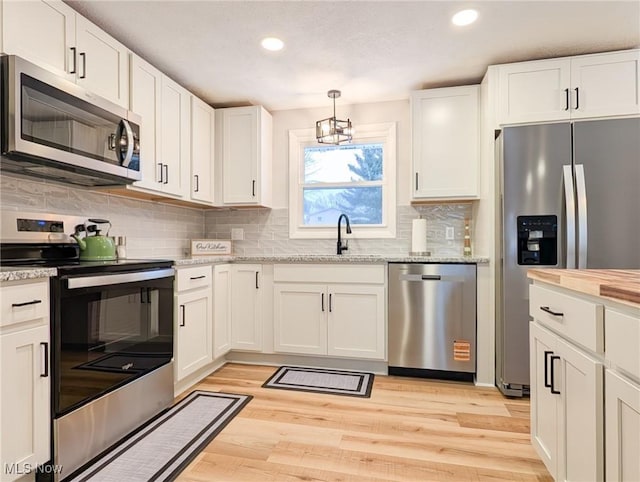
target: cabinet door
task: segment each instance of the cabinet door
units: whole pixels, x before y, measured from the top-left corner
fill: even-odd
[[[222,356],[229,352],[231,348],[231,265],[216,265],[214,268],[214,359]]]
[[[553,366],[550,357],[555,355],[556,345],[556,337],[548,331],[542,328],[536,323],[530,323],[530,378],[531,440],[534,448],[551,474],[556,477],[558,464],[558,442],[557,429],[558,425],[557,418],[559,399],[558,395],[551,392],[551,370],[555,369],[555,373],[559,373],[559,368],[557,360]],[[559,384],[554,376],[554,385]]]
[[[90,91],[126,108],[129,108],[129,52],[126,47],[111,37],[98,27],[81,16],[76,15],[76,42],[78,54],[77,75],[77,83]]]
[[[2,49],[4,53],[18,55],[47,69],[60,76],[75,80],[74,59],[72,47],[75,47],[75,11],[60,0],[34,0],[32,1],[2,1]]]
[[[640,51],[635,51],[579,57],[571,59],[571,83],[573,99],[572,118],[599,117],[617,115],[628,115],[640,113],[640,88],[639,77]]]
[[[328,297],[325,284],[291,283],[275,283],[274,288],[274,352],[327,355],[327,325]]]
[[[478,86],[461,87],[426,90],[413,93],[411,99],[412,117],[413,179],[413,199],[429,198],[436,199],[476,198],[479,193],[479,107]]]
[[[605,377],[605,401],[606,413],[605,417],[606,423],[605,431],[606,463],[606,481],[640,481],[640,385],[633,383],[610,370],[606,370]]]
[[[258,159],[259,153],[259,107],[244,107],[242,108],[225,109],[222,114],[223,123],[222,146],[223,204],[250,204],[257,203],[259,199]]]
[[[603,365],[569,343],[559,339],[557,349],[561,358],[560,366],[558,361],[553,368],[557,374],[560,368],[560,374],[554,388],[560,391],[562,403],[559,417],[559,463],[557,480],[586,480],[599,481],[604,480],[604,461],[603,432],[604,425],[603,398]]]
[[[140,160],[142,179],[134,184],[137,186],[158,191],[162,190],[160,157],[161,141],[159,131],[161,106],[162,73],[139,57],[132,54],[131,61],[131,110],[142,117],[140,147]]]
[[[262,351],[262,291],[260,286],[262,270],[261,265],[239,265],[233,266],[232,287],[232,348],[251,351]]]
[[[571,103],[570,80],[571,69],[570,60],[566,59],[535,61],[504,65],[499,67],[499,86],[500,92],[498,121],[500,125],[569,119]]]
[[[191,181],[191,199],[212,203],[214,199],[213,187],[214,185],[214,168],[213,164],[214,160],[214,109],[199,99],[192,96],[191,107]]]
[[[178,313],[176,319],[175,335],[177,340],[176,347],[176,360],[175,377],[177,382],[213,360],[212,349],[212,314],[212,293],[210,288],[206,288],[178,295]]]
[[[376,359],[384,360],[386,343],[385,334],[385,305],[384,286],[356,285],[358,284],[329,285],[328,316],[328,355]]]
[[[25,464],[32,467],[50,460],[50,379],[47,373],[51,363],[44,358],[48,353],[49,329],[47,325],[2,335],[0,337],[0,369],[2,370],[0,378],[0,462],[4,471],[8,464],[17,464],[24,470]],[[16,480],[20,474],[9,474],[3,471],[2,481]]]
[[[179,196],[183,196],[188,193],[190,162],[190,94],[183,88],[164,75],[162,75],[162,81],[160,131],[160,140],[161,144],[160,157],[163,170],[163,192]]]

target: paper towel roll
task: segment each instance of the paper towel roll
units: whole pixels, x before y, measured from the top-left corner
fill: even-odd
[[[412,229],[412,238],[411,253],[424,253],[427,251],[426,238],[426,230],[427,226],[426,219],[419,218],[413,220]]]

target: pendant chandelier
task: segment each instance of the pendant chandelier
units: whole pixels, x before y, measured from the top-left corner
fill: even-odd
[[[327,96],[333,100],[333,117],[321,120],[316,122],[316,138],[319,143],[331,144],[338,145],[344,142],[351,142],[353,129],[350,119],[345,120],[337,120],[335,113],[335,99],[341,97],[341,92],[338,90],[329,90]]]

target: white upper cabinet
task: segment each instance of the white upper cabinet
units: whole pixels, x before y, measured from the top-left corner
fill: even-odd
[[[625,51],[556,59],[507,64],[499,66],[499,123],[503,125],[597,117],[631,115],[640,113],[640,85],[639,78],[640,50]]]
[[[161,145],[160,158],[163,170],[163,191],[178,196],[186,196],[188,191],[190,166],[190,121],[191,95],[188,91],[166,76],[162,74],[160,136]]]
[[[272,129],[272,117],[262,106],[239,107],[216,110],[216,119],[218,140],[216,148],[217,157],[221,170],[220,194],[216,194],[219,205],[250,205],[270,207],[271,203]]]
[[[153,190],[162,191],[160,156],[161,145],[158,126],[160,122],[162,78],[162,73],[154,67],[136,55],[131,55],[131,110],[141,116],[140,149],[140,160],[142,179],[134,184],[135,186]]]
[[[30,1],[2,1],[2,52],[18,55],[70,80],[75,82],[92,92],[124,107],[129,108],[129,78],[128,49],[61,1],[53,0],[34,0]]]
[[[575,95],[571,113],[572,118],[599,117],[621,115],[631,115],[640,113],[640,83],[638,77],[640,73],[640,49],[628,52],[585,56],[573,58],[571,62],[571,84]]]
[[[129,52],[127,48],[80,15],[76,15],[76,39],[77,59],[71,60],[76,66],[76,75],[77,83],[92,92],[127,108],[129,107]]]
[[[214,136],[215,116],[214,109],[200,99],[192,96],[191,101],[191,169],[190,196],[192,200],[213,204],[214,199]]]
[[[479,134],[479,86],[464,86],[416,91],[411,94],[412,145],[413,168],[411,181],[412,187],[412,200],[417,201],[423,200],[476,199],[479,194],[479,163],[480,157]]]
[[[190,159],[190,93],[167,77],[154,67],[136,55],[131,55],[131,109],[142,117],[140,154],[142,174],[142,180],[134,183],[134,187],[155,191],[177,197],[183,197],[186,193],[188,183]]]
[[[76,14],[74,10],[60,0],[42,0],[38,1],[1,1],[2,11],[2,52],[9,54],[14,54],[29,60],[61,76],[74,80],[75,76],[73,70],[74,64],[73,52],[76,42],[75,26]]]

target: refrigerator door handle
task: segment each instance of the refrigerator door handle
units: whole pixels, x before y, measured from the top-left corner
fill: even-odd
[[[586,188],[584,166],[581,164],[575,164],[576,180],[577,205],[578,227],[578,269],[585,269],[587,266],[587,244],[588,240],[587,227],[587,205]]]
[[[576,243],[575,222],[575,204],[573,184],[572,165],[563,165],[563,182],[564,188],[566,213],[565,217],[566,223],[566,269],[573,269],[576,267],[575,260],[575,247]]]

